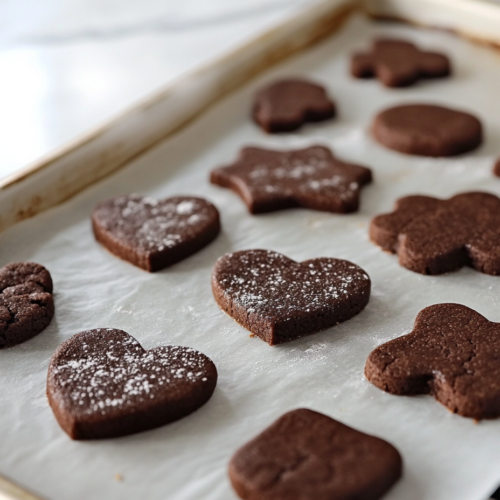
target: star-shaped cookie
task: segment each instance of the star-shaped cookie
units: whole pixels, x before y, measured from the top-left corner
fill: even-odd
[[[351,74],[358,78],[368,78],[377,77],[386,87],[402,87],[411,85],[419,79],[445,77],[450,75],[451,71],[449,59],[445,55],[434,52],[423,51],[410,42],[393,39],[378,39],[373,42],[371,48],[368,52],[353,54],[351,62]]]
[[[328,148],[316,145],[301,150],[275,151],[251,147],[243,148],[234,164],[212,170],[210,179],[213,184],[232,189],[242,198],[251,213],[255,214],[295,207],[301,207],[338,213],[345,213],[357,211],[359,204],[360,188],[372,180],[371,169],[337,160]]]
[[[398,255],[400,265],[420,274],[436,275],[457,270],[464,266],[469,266],[485,274],[500,275],[500,199],[495,195],[483,192],[466,192],[446,200],[425,196],[408,196],[398,200],[392,213],[380,215],[374,218],[370,225],[370,238],[383,249]]]
[[[404,395],[431,394],[452,412],[463,416],[478,419],[499,418],[500,412],[500,323],[491,322],[475,311],[465,306],[457,304],[437,304],[424,309],[418,314],[412,332],[379,346],[370,355],[365,366],[365,374],[368,380],[379,388],[392,394]]]

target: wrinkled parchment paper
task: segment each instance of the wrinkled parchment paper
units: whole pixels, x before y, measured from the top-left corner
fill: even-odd
[[[0,353],[0,472],[53,500],[173,499],[178,500],[235,500],[225,472],[233,451],[291,408],[306,407],[321,411],[355,428],[385,438],[395,445],[404,456],[404,477],[387,496],[387,500],[483,500],[500,479],[500,420],[477,423],[452,414],[428,396],[408,398],[388,395],[370,385],[363,377],[364,362],[373,347],[409,331],[419,310],[438,302],[458,302],[473,308],[491,320],[500,321],[500,277],[487,276],[468,269],[438,277],[421,276],[399,267],[394,256],[384,253],[367,239],[367,225],[372,215],[390,210],[396,197],[416,192],[446,197],[464,190],[486,190],[500,195],[500,180],[491,175],[492,160],[500,153],[500,54],[444,33],[419,30],[405,26],[376,24],[357,18],[329,40],[278,67],[219,104],[183,132],[137,160],[123,170],[61,206],[22,223],[0,235],[0,264],[25,259],[45,264],[54,277],[56,316],[49,328],[33,340]],[[219,383],[212,400],[195,414],[163,428],[128,437],[98,442],[72,442],[57,425],[45,397],[45,379],[49,358],[60,342],[81,330],[100,327],[122,328],[134,336],[147,348],[167,343],[194,347],[211,357],[219,368]],[[273,249],[299,261],[325,255],[348,259],[363,267],[373,279],[373,292],[369,305],[359,316],[330,330],[277,347],[271,347],[236,324],[218,309],[210,289],[210,270],[217,257],[230,251],[257,247]],[[231,192],[208,184],[209,169],[232,161],[241,146],[300,147],[316,143],[330,146],[340,158],[373,167],[375,183],[363,190],[361,211],[357,214],[339,215],[297,209],[256,216],[249,215],[240,199]],[[132,191],[159,197],[181,194],[202,195],[216,204],[222,213],[223,233],[210,246],[180,264],[151,275],[112,256],[93,240],[89,218],[93,205],[108,197]],[[409,101],[446,103],[479,114],[486,128],[486,144],[471,155],[452,159],[433,159],[404,156],[375,144],[368,134],[369,121],[378,110],[392,104]],[[443,49],[453,58],[454,78],[423,82],[409,89],[387,90],[375,81],[352,80],[348,75],[348,53],[357,48],[364,48],[373,34],[402,35],[426,47]],[[338,104],[339,116],[334,121],[308,126],[296,134],[267,136],[247,119],[255,87],[279,75],[305,75],[326,85]]]

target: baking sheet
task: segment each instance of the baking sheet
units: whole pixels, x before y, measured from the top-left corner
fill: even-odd
[[[500,420],[476,423],[452,414],[428,396],[410,398],[387,395],[369,384],[362,375],[366,357],[375,346],[409,331],[419,310],[433,303],[452,301],[472,307],[491,320],[500,321],[500,279],[467,269],[445,276],[425,277],[400,268],[395,257],[384,253],[367,240],[367,225],[372,215],[389,210],[397,197],[414,192],[446,197],[460,191],[484,189],[500,195],[500,180],[491,175],[492,160],[500,153],[500,54],[445,33],[417,30],[408,26],[375,24],[358,17],[351,20],[341,33],[282,65],[219,104],[183,132],[142,157],[123,170],[65,204],[15,226],[0,235],[0,265],[16,260],[33,260],[48,267],[55,282],[56,317],[49,328],[33,340],[0,353],[1,406],[0,431],[2,436],[0,471],[52,500],[120,499],[235,500],[226,475],[227,463],[234,450],[286,411],[302,406],[318,410],[358,429],[385,438],[398,447],[405,461],[404,477],[385,498],[389,500],[483,500],[500,479]],[[58,426],[44,396],[47,362],[58,344],[78,331],[98,327],[122,328],[134,336],[147,348],[167,343],[194,347],[211,357],[219,369],[219,383],[212,400],[195,414],[162,428],[129,437],[98,442],[72,442]],[[273,348],[246,332],[217,308],[210,290],[210,272],[216,258],[226,252],[249,248],[269,248],[299,260],[323,256],[346,258],[363,267],[372,277],[373,291],[369,305],[359,316],[333,329]],[[363,190],[361,211],[357,214],[337,215],[297,209],[256,216],[249,215],[237,195],[207,183],[210,168],[233,161],[240,146],[301,147],[316,143],[330,146],[340,158],[372,167],[376,182]],[[204,195],[221,210],[223,233],[210,246],[180,264],[155,274],[148,274],[110,255],[93,240],[89,218],[93,205],[105,198],[132,191],[159,197],[181,194]],[[486,127],[486,144],[471,155],[452,159],[411,158],[385,149],[372,141],[366,131],[373,115],[384,106],[406,101],[444,103],[477,113]],[[409,89],[387,90],[375,81],[350,80],[347,53],[365,46],[374,34],[405,36],[428,48],[441,48],[453,57],[454,79],[423,82]],[[278,75],[303,75],[324,83],[337,102],[340,116],[331,122],[307,126],[298,133],[269,137],[247,120],[254,89]]]

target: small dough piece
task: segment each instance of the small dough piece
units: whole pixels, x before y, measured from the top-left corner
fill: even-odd
[[[50,405],[59,424],[72,439],[79,440],[113,438],[152,429],[185,417],[205,404],[213,394],[217,380],[217,370],[212,361],[205,355],[191,348],[176,346],[163,346],[146,351],[132,336],[121,330],[104,328],[81,332],[71,337],[60,345],[50,360],[47,381],[47,393]]]
[[[299,128],[306,122],[318,122],[334,117],[336,112],[334,103],[328,96],[323,87],[307,80],[295,79],[291,80],[283,80],[275,82],[262,89],[256,94],[253,109],[253,120],[265,131],[269,133],[286,132],[293,131]]]
[[[237,451],[229,463],[229,477],[234,488],[242,500],[379,500],[398,480],[402,473],[402,458],[394,446],[382,439],[360,432],[318,412],[306,409],[296,409],[285,414],[260,434]]]
[[[217,260],[212,273],[212,288],[215,299],[221,309],[244,327],[271,345],[279,344],[332,327],[351,318],[363,310],[369,301],[371,285],[370,278],[362,268],[348,261],[330,258],[318,258],[298,263],[281,254],[268,250],[247,250],[224,255]]]
[[[213,184],[229,188],[238,194],[246,204],[250,213],[257,214],[288,208],[299,207],[338,213],[347,213],[357,211],[359,206],[360,188],[373,180],[371,169],[337,160],[328,148],[317,145],[305,149],[288,151],[276,151],[250,147],[242,149],[236,162],[231,165],[213,170],[210,179]]]
[[[370,52],[353,54],[351,61],[351,74],[357,78],[378,78],[386,87],[403,87],[412,85],[420,79],[448,77],[451,72],[450,61],[444,54],[433,52],[423,51],[410,42],[396,39],[378,39],[373,42]]]
[[[436,105],[418,104],[410,104],[393,107],[381,112],[376,116],[372,126],[372,133],[375,139],[384,146],[399,152],[412,155],[435,157],[446,157],[458,155],[471,151],[479,146],[482,142],[483,135],[481,122],[471,114]]]
[[[462,304],[435,304],[420,311],[416,319],[412,332],[377,347],[368,358],[365,369],[366,378],[378,388],[395,395],[406,395],[429,394],[451,411],[462,416],[477,419],[491,419],[500,417],[500,366],[498,362],[500,355],[500,323],[491,322],[475,311]]]
[[[371,222],[369,231],[371,240],[384,249],[398,255],[400,265],[412,271],[423,274],[434,275],[455,271],[464,266],[469,266],[485,274],[500,275],[500,199],[495,195],[483,192],[466,192],[446,200],[425,196],[408,196],[397,200],[393,212],[375,217]]]
[[[194,254],[214,240],[220,231],[220,221],[218,211],[214,205],[200,197],[180,196],[161,200],[132,194],[109,199],[97,205],[92,214],[92,222],[95,238],[113,254],[149,272],[157,271],[174,264]]]
[[[0,268],[0,349],[7,348],[24,342],[42,332],[50,323],[54,315],[53,286],[51,276],[48,270],[40,264],[29,262],[14,262]]]

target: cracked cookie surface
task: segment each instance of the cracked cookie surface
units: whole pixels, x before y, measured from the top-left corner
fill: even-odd
[[[208,401],[214,392],[217,380],[217,369],[207,356],[191,348],[171,345],[145,350],[137,340],[122,330],[103,328],[79,333],[62,343],[51,358],[47,379],[47,393],[50,405],[61,427],[73,439],[101,439],[121,436],[156,428],[184,417],[198,409]]]
[[[318,145],[299,150],[277,151],[252,147],[242,148],[236,162],[231,165],[213,170],[210,179],[213,184],[232,189],[243,199],[250,213],[262,213],[289,208],[300,207],[337,213],[350,213],[358,210],[361,187],[372,181],[372,171],[365,167],[345,162],[335,158],[328,148]]]
[[[446,303],[433,305],[422,310],[417,316],[412,332],[388,342],[376,348],[368,358],[365,369],[366,379],[379,388],[394,395],[404,395],[431,394],[438,401],[454,413],[479,420],[496,418],[500,417],[500,366],[498,362],[500,355],[500,323],[491,322],[475,311],[463,305]]]
[[[259,435],[239,449],[232,458],[229,465],[229,476],[234,489],[243,500],[376,500],[382,497],[402,475],[402,459],[397,450],[388,442],[353,429],[323,414],[306,409],[298,409],[286,413]]]
[[[51,276],[47,269],[38,264],[29,262],[18,262],[8,264],[0,269],[0,349],[10,347],[23,342],[42,332],[50,323],[54,315],[53,286]]]

